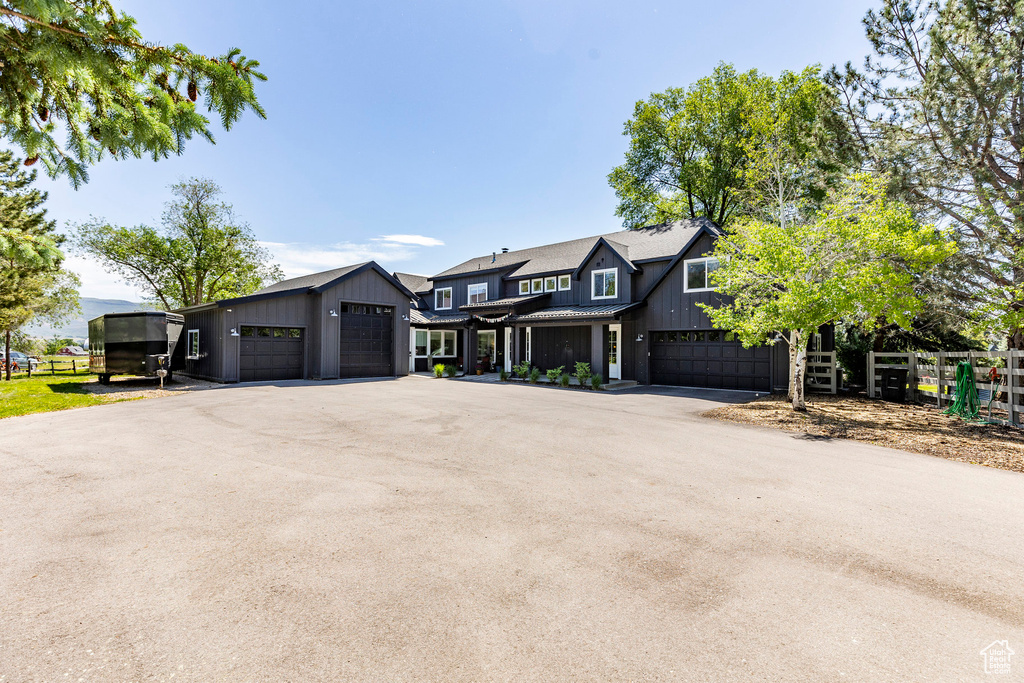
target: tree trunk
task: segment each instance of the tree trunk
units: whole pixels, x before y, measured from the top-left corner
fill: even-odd
[[[792,338],[792,333],[790,333],[789,346],[789,362],[788,385],[787,399],[790,401],[794,401],[795,389],[795,371],[797,359],[796,348]]]
[[[11,330],[8,328],[5,332],[5,378],[7,381],[11,381]]]
[[[804,389],[807,357],[807,337],[803,330],[795,330],[790,332],[790,357],[791,361],[790,374],[790,400],[795,411],[806,411],[805,393]]]

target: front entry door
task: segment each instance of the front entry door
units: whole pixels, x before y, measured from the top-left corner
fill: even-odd
[[[505,333],[504,338],[504,367],[505,371],[511,373],[513,364],[512,339],[513,328],[507,325],[504,329]]]
[[[609,325],[608,342],[608,368],[609,380],[614,379],[621,379],[621,362],[620,355],[621,325]]]
[[[485,357],[488,359],[488,367],[485,369],[489,371],[491,365],[495,362],[496,344],[496,330],[480,330],[477,335],[478,347],[477,354],[478,362],[482,362]]]

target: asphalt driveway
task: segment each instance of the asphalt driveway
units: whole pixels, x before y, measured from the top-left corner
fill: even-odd
[[[786,433],[700,419],[695,413],[734,395],[690,394],[662,390],[598,393],[415,378],[393,381],[245,386],[0,421],[0,680],[446,680],[984,680],[982,649],[1000,639],[1018,652],[1009,681],[1024,673],[1024,475],[850,442],[810,440]]]

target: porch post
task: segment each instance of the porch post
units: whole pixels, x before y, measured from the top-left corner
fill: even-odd
[[[604,342],[603,323],[591,323],[591,369],[593,374],[603,374],[604,360]],[[607,382],[608,377],[603,377],[603,381]]]
[[[465,327],[463,330],[463,370],[465,374],[471,374],[475,373],[476,359],[476,349],[475,344],[472,344],[473,338],[473,327]]]

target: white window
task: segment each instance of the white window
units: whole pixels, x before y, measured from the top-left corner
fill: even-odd
[[[472,284],[468,286],[468,303],[471,304],[485,302],[487,299],[487,283],[480,283],[476,284]]]
[[[543,278],[532,279],[531,286],[531,293],[539,293],[543,292]]]
[[[592,271],[592,299],[602,299],[615,298],[617,295],[617,268]]]
[[[530,293],[530,280],[520,280],[519,283],[519,295],[526,295]]]
[[[439,310],[452,309],[452,287],[435,290],[435,309]]]
[[[188,331],[187,348],[187,359],[199,359],[199,329],[193,329]]]
[[[456,357],[456,331],[452,330],[435,330],[430,332],[430,355],[436,357]]]
[[[556,291],[557,287],[556,281],[557,281],[556,277],[545,277],[544,280],[544,292],[551,292]]]
[[[690,292],[697,291],[708,291],[712,289],[710,281],[710,274],[718,268],[718,260],[714,258],[702,258],[698,259],[684,260],[684,266],[685,270],[684,291]]]
[[[415,342],[414,355],[417,357],[423,357],[427,356],[428,348],[428,330],[415,330]]]
[[[559,275],[558,278],[558,291],[567,291],[571,289],[571,275]]]

